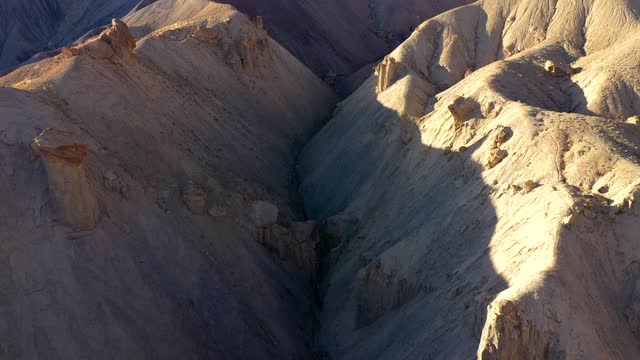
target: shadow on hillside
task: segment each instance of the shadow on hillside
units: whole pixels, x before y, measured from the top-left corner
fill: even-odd
[[[496,213],[489,198],[491,188],[481,177],[482,167],[470,156],[486,139],[467,145],[466,151],[440,149],[422,144],[419,126],[376,100],[373,81],[369,79],[364,86],[348,99],[336,115],[309,145],[301,163],[302,189],[308,216],[321,219],[341,212],[356,215],[359,220],[359,231],[325,259],[326,274],[323,289],[321,344],[334,358],[384,358],[406,353],[409,358],[475,358],[488,302],[508,285],[495,271],[490,258],[490,243],[496,227]],[[454,121],[450,119],[429,119],[433,121]],[[344,323],[353,324],[345,329]]]

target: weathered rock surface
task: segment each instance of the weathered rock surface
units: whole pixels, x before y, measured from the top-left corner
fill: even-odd
[[[575,70],[565,63],[551,60],[546,60],[544,67],[547,72],[553,76],[561,78],[564,77],[568,77],[575,74]]]
[[[95,37],[69,47],[62,48],[61,55],[68,58],[83,54],[96,59],[112,60],[116,57],[125,62],[129,62],[133,57],[133,51],[136,46],[136,42],[125,23],[117,19],[113,19],[111,25]]]
[[[496,301],[488,306],[486,323],[483,332],[478,351],[477,358],[484,360],[513,359],[565,359],[568,355],[561,347],[556,333],[551,329],[538,329],[539,324],[528,319],[513,301],[502,299]]]
[[[364,327],[370,325],[386,313],[407,303],[419,292],[419,287],[410,279],[405,278],[398,274],[395,269],[385,267],[382,260],[378,258],[374,260],[358,272],[356,283],[357,289],[356,301],[357,303],[357,309],[355,321],[356,327]]]
[[[378,80],[376,91],[379,93],[385,91],[389,87],[397,80],[396,78],[398,70],[398,64],[393,57],[386,56],[383,61],[376,66],[374,74],[377,76]]]
[[[464,122],[469,114],[477,108],[477,103],[472,99],[461,97],[457,97],[448,107],[449,111],[453,117],[454,121],[454,125],[456,129],[462,128]]]
[[[78,143],[74,134],[54,129],[48,129],[41,133],[33,142],[32,149],[40,156],[46,170],[49,187],[49,192],[54,205],[55,217],[63,223],[77,230],[86,230],[94,228],[100,219],[100,208],[86,176],[85,170],[83,165],[88,155],[88,145]]]
[[[271,250],[282,260],[293,264],[304,271],[314,280],[319,270],[319,255],[318,248],[320,239],[318,222],[313,221],[308,221],[304,222],[293,222],[287,227],[277,224],[273,224],[267,227],[258,230],[258,240],[262,245]]]

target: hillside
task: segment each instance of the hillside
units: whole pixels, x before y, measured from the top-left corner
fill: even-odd
[[[546,3],[523,1],[482,1],[450,11],[425,22],[377,67],[377,74],[339,105],[332,119],[306,147],[299,170],[306,211],[310,217],[352,219],[342,236],[335,240],[323,264],[327,270],[323,287],[321,343],[334,359],[468,359],[476,356],[483,359],[631,359],[639,357],[637,310],[638,292],[639,231],[640,159],[639,96],[638,3],[627,1],[561,1]]]
[[[310,358],[314,301],[305,271],[295,266],[288,272],[254,239],[258,227],[272,224],[272,211],[256,200],[276,204],[277,218],[284,228],[300,228],[299,214],[289,193],[295,150],[322,124],[335,99],[324,83],[265,34],[261,26],[227,5],[209,3],[200,17],[156,29],[135,43],[126,25],[116,20],[102,35],[62,51],[61,55],[21,68],[0,79],[2,181],[0,187],[4,205],[0,211],[2,282],[1,312],[7,315],[0,331],[2,357],[31,359],[110,358],[142,358],[169,359]]]
[[[206,0],[119,1],[103,3],[40,0],[30,4],[0,3],[0,29],[0,43],[13,45],[0,55],[10,63],[49,41],[62,47],[0,77],[0,243],[0,359],[390,359],[640,359],[640,2],[633,0],[336,1],[230,0],[230,5]],[[101,22],[109,24],[81,34]]]

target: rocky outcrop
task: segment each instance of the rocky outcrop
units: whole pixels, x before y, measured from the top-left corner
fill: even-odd
[[[534,321],[527,319],[516,303],[510,300],[502,299],[495,301],[488,306],[487,320],[484,327],[477,355],[478,359],[487,360],[530,359],[566,359],[566,354],[560,346],[556,334],[551,330],[543,330],[537,327]]]
[[[101,217],[98,202],[87,180],[84,165],[88,155],[88,145],[77,142],[76,137],[71,133],[54,129],[48,129],[41,133],[33,142],[32,149],[42,160],[46,170],[50,195],[53,201],[55,218],[65,224],[77,230],[86,230],[95,227]]]
[[[317,222],[313,221],[306,221],[304,222],[293,222],[287,227],[277,224],[271,225],[265,228],[259,229],[259,234],[258,241],[268,249],[272,251],[283,261],[293,264],[307,273],[314,279],[319,269],[318,249],[319,241],[319,227]]]
[[[550,74],[555,77],[563,78],[564,77],[568,77],[576,73],[575,70],[565,63],[556,61],[549,60],[544,63],[545,70]]]
[[[502,149],[496,148],[495,148],[491,150],[487,159],[484,166],[485,170],[488,170],[493,168],[498,165],[501,161],[507,157],[508,153],[507,151]]]
[[[376,91],[379,93],[384,91],[392,85],[397,79],[398,64],[394,57],[386,56],[384,60],[375,67],[375,74],[377,77],[377,86]]]
[[[505,143],[509,135],[509,129],[506,128],[502,126],[500,126],[496,129],[496,133],[493,139],[491,149],[498,149],[501,145]]]
[[[418,292],[419,288],[413,280],[400,275],[390,267],[386,267],[380,258],[376,258],[358,272],[356,283],[356,297],[357,305],[356,318],[355,322],[357,327],[363,327],[369,325],[386,313],[409,302]]]
[[[464,122],[469,114],[477,108],[478,104],[475,100],[469,98],[461,97],[457,97],[452,104],[448,105],[448,109],[453,116],[455,129],[457,130],[462,128]]]
[[[136,42],[129,30],[128,26],[122,21],[117,19],[113,19],[112,24],[99,35],[86,41],[71,47],[61,49],[62,56],[71,57],[81,55],[86,55],[96,59],[113,60],[117,58],[128,63],[133,57],[133,51],[136,46]]]

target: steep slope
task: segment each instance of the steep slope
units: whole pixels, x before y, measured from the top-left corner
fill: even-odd
[[[124,23],[116,21],[99,36],[63,50],[61,55],[21,68],[0,79],[0,162],[2,170],[0,219],[2,279],[0,341],[2,358],[78,359],[83,358],[213,359],[311,358],[312,297],[307,273],[289,262],[276,260],[255,240],[277,219],[279,232],[302,228],[289,191],[296,148],[317,129],[333,105],[333,96],[323,82],[266,35],[263,28],[229,6],[210,2],[208,15],[157,28],[136,43]]]
[[[640,130],[637,118],[639,97],[638,2],[629,1],[486,1],[451,10],[422,24],[408,40],[386,58],[358,90],[339,105],[333,118],[305,148],[299,167],[307,216],[326,220],[330,229],[339,218],[344,230],[336,239],[331,230],[324,268],[321,344],[335,359],[470,359],[537,359],[541,358],[628,359],[639,357],[638,296],[640,163]]]

